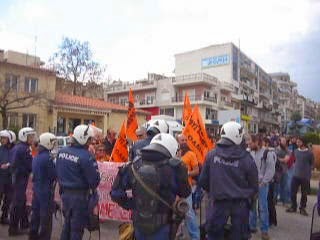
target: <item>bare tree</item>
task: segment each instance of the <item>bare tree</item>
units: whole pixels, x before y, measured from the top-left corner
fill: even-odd
[[[105,71],[105,66],[102,66],[97,62],[93,60],[92,52],[87,41],[81,42],[78,40],[65,37],[62,42],[57,51],[49,60],[50,64],[53,64],[57,71],[58,71],[58,75],[68,80],[73,81],[73,94],[76,95],[76,85],[78,81],[92,81],[99,82],[102,78]]]
[[[4,81],[0,78],[0,113],[2,117],[2,126],[4,129],[8,128],[8,113],[11,111],[19,109],[27,108],[35,104],[38,104],[43,102],[44,101],[48,101],[46,96],[47,96],[46,92],[41,92],[21,93],[17,88],[17,83],[13,84],[9,84]]]

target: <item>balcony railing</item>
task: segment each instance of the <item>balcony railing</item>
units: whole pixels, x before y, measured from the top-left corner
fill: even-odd
[[[125,91],[129,91],[131,87],[132,90],[145,89],[156,88],[156,85],[154,81],[147,81],[149,82],[137,83],[123,83],[120,85],[113,85],[115,86],[109,85],[106,90],[108,92]]]
[[[210,102],[217,103],[217,99],[213,97],[209,97],[202,95],[190,95],[189,97],[190,101],[206,101]],[[180,102],[184,102],[184,96],[177,96],[172,98],[172,102],[178,103]]]
[[[172,79],[172,83],[190,83],[190,82],[194,83],[201,82],[205,82],[211,84],[215,84],[215,86],[218,82],[217,78],[215,78],[215,77],[205,73],[194,73],[196,74],[192,74],[177,76],[176,78]]]

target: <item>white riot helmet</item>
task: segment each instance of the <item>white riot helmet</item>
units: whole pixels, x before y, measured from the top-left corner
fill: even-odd
[[[153,138],[148,146],[142,149],[142,151],[145,150],[151,150],[160,152],[164,154],[170,158],[175,157],[178,149],[178,144],[175,138],[171,135],[167,133],[160,133],[153,137]]]
[[[41,134],[39,138],[39,145],[40,145],[47,149],[48,150],[52,150],[54,147],[55,143],[57,139],[55,135],[51,133],[47,132],[42,134]]]
[[[9,139],[10,143],[12,143],[16,142],[16,135],[13,131],[9,130],[7,131],[10,133],[11,137],[11,139]]]
[[[18,134],[18,137],[19,141],[23,142],[27,142],[27,139],[28,135],[35,135],[36,133],[34,129],[29,127],[27,127],[20,129],[20,130]]]
[[[85,145],[88,142],[89,138],[93,137],[94,136],[92,128],[88,125],[78,125],[74,130],[73,134],[73,138],[81,145]]]
[[[230,140],[232,142],[237,145],[240,145],[243,140],[244,133],[243,128],[240,124],[234,121],[231,121],[224,124],[221,129],[221,138]]]
[[[152,132],[156,134],[161,133],[168,133],[169,131],[169,127],[165,120],[159,119],[155,120],[150,120],[148,123],[147,132]]]
[[[4,130],[0,131],[0,137],[3,137],[8,138],[9,143],[12,143],[13,141],[13,136],[9,130]]]

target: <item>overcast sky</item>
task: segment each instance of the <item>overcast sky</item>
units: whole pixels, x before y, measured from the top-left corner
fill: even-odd
[[[89,41],[94,52],[96,60],[108,66],[107,72],[113,79],[134,80],[145,77],[148,72],[171,74],[174,69],[174,54],[224,42],[234,42],[237,46],[240,38],[241,51],[242,50],[268,72],[288,72],[293,80],[298,83],[298,89],[300,93],[315,100],[320,101],[320,67],[319,63],[320,53],[320,0],[268,0],[264,1],[254,0],[225,0],[221,1],[209,0],[145,0],[84,1],[74,0],[29,0],[0,0],[0,48],[7,50],[10,49],[39,55],[45,62],[55,52],[63,36],[76,38],[82,41]]]

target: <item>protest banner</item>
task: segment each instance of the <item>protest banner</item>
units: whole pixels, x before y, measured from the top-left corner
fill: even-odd
[[[131,212],[125,210],[112,201],[110,195],[111,188],[119,168],[123,163],[107,162],[98,162],[99,172],[100,172],[101,180],[97,190],[99,194],[99,214],[101,220],[111,220],[125,222],[131,221]],[[29,180],[26,193],[27,197],[27,205],[31,207],[32,201],[32,193],[33,195],[32,186],[33,186],[32,182],[32,178],[30,176]],[[55,200],[60,206],[61,202],[58,185],[55,190]]]

